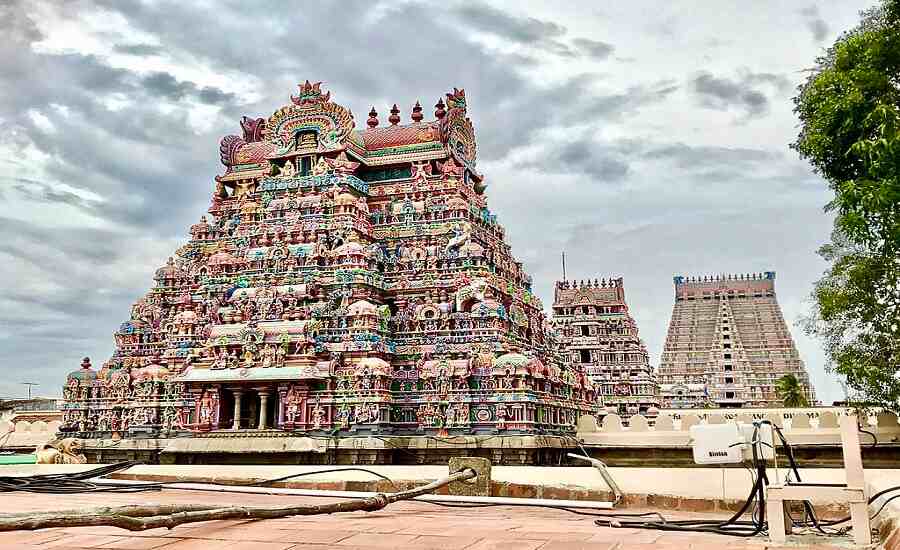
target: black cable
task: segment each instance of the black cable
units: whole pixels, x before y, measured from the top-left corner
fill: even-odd
[[[93,478],[102,477],[121,470],[126,469],[140,463],[136,461],[127,461],[74,473],[56,474],[42,474],[30,476],[0,476],[0,492],[14,492],[19,491],[36,493],[57,494],[68,494],[88,492],[135,492],[142,490],[129,487],[101,487],[98,483],[88,481]]]
[[[517,507],[531,507],[558,510],[569,512],[578,515],[596,517],[612,518],[623,517],[643,517],[654,516],[658,517],[662,522],[666,519],[658,512],[643,512],[639,513],[615,512],[609,514],[605,513],[593,513],[569,507],[550,505],[529,503],[526,499],[521,499],[525,502],[519,503],[462,503],[442,502],[419,500],[414,500],[417,502],[451,508],[476,508],[512,506]]]
[[[758,455],[758,440],[759,424],[754,424],[755,428],[751,441],[755,443],[751,446],[753,466],[756,468],[757,474],[750,494],[740,509],[731,517],[726,520],[663,520],[659,522],[616,521],[616,526],[673,531],[698,531],[745,537],[752,537],[766,530],[765,517],[765,487],[768,483],[765,461]],[[747,513],[751,509],[751,521],[740,520],[742,516]],[[596,519],[595,523],[601,526],[607,525],[612,526],[612,521],[602,522]]]
[[[847,516],[833,520],[821,520],[816,517],[813,507],[809,501],[804,501],[804,509],[807,520],[803,522],[795,522],[796,525],[809,527],[810,522],[815,529],[825,534],[842,534],[850,528],[836,531],[827,531],[822,526],[832,526],[847,522],[851,520],[851,516]],[[789,462],[792,470],[797,478],[797,482],[801,481],[798,469],[793,454],[791,445],[787,441],[780,428],[774,425],[772,425],[782,444],[786,449]],[[878,498],[886,493],[900,490],[900,486],[893,486],[880,491],[868,499],[867,504],[871,504]],[[889,497],[876,513],[870,516],[870,520],[875,518],[884,508],[890,501],[900,497],[900,494]],[[874,441],[873,446],[877,444],[877,437],[872,433],[858,426],[858,429],[872,436]],[[768,421],[763,421],[763,423],[768,423]]]
[[[870,516],[870,520],[874,519],[877,516],[884,510],[888,503],[895,499],[900,498],[900,494],[892,496],[885,500],[885,501],[881,506],[876,513]],[[897,487],[893,489],[900,489],[900,487]],[[871,499],[870,502],[871,504]]]
[[[141,463],[137,461],[126,461],[79,472],[62,474],[48,474],[28,476],[0,476],[0,492],[25,492],[55,494],[70,494],[90,492],[122,492],[126,493],[157,490],[177,484],[188,483],[183,481],[159,482],[136,484],[125,484],[112,482],[90,481],[90,479],[103,478],[115,472],[127,469]],[[388,477],[368,469],[357,467],[346,467],[304,472],[256,482],[236,483],[208,482],[207,484],[221,486],[258,487],[299,477],[345,471],[361,471],[388,482],[396,489],[396,484]]]
[[[293,478],[337,472],[356,471],[368,473],[391,484],[394,489],[397,489],[395,482],[388,477],[369,469],[357,467],[348,467],[344,468],[336,468],[299,473],[261,481],[243,482],[230,483],[213,481],[209,482],[204,481],[203,484],[220,486],[245,487],[264,487],[273,483],[285,481]],[[190,481],[171,481],[167,482],[154,482],[137,485],[137,486],[149,489],[154,488],[171,488],[189,490],[204,490],[199,489],[172,487],[172,485],[190,483]],[[102,483],[98,482],[97,485],[106,487],[111,486],[121,487],[125,484],[107,483]]]
[[[870,448],[875,448],[878,444],[878,439],[876,435],[872,432],[868,430],[863,429],[861,426],[858,426],[858,431],[866,434],[872,437],[873,441],[873,442]]]

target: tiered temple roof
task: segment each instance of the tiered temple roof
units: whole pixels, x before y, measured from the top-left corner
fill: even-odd
[[[476,144],[463,90],[455,89],[436,105],[434,120],[425,121],[420,104],[413,107],[410,124],[402,124],[395,105],[384,127],[373,107],[364,130],[357,128],[353,115],[315,84],[305,82],[291,102],[266,118],[242,118],[242,135],[226,136],[219,145],[225,173],[217,177],[209,213],[190,228],[191,239],[155,274],[156,286],[133,306],[131,317],[116,333],[116,351],[98,372],[87,362],[67,380],[64,430],[86,437],[153,435],[224,430],[269,429],[318,433],[525,433],[572,432],[579,414],[596,412],[596,390],[579,366],[564,363],[557,352],[540,301],[531,293],[531,279],[511,254],[501,226],[486,204],[484,179],[476,170]]]
[[[794,374],[803,386],[811,403],[815,401],[814,391],[776,299],[774,271],[755,274],[737,274],[695,277],[676,276],[674,280],[675,302],[659,371],[660,386],[664,407],[752,407],[781,406],[773,386],[784,374]]]
[[[649,364],[649,356],[644,342],[640,339],[636,322],[630,314],[625,297],[623,279],[620,277],[590,281],[558,281],[555,286],[552,321],[568,360],[584,369],[597,387],[602,400],[608,411],[624,415],[644,414],[652,416],[657,413],[659,404],[658,388],[655,375]]]

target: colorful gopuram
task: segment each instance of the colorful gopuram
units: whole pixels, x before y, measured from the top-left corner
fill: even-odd
[[[804,388],[810,403],[815,403],[815,393],[776,299],[774,271],[757,274],[693,277],[675,276],[675,302],[659,370],[659,378],[663,408],[718,407],[777,407],[782,405],[774,390],[775,382],[786,374],[794,374]]]
[[[648,350],[639,336],[636,322],[628,311],[622,277],[590,281],[558,281],[555,286],[552,321],[568,361],[583,368],[593,382],[609,412],[630,416],[636,414],[654,417],[658,413],[659,401],[658,387],[654,372],[650,367]]]
[[[96,371],[88,360],[66,380],[64,432],[95,438],[173,435],[231,430],[277,430],[334,435],[371,434],[533,434],[573,432],[578,415],[597,413],[596,391],[581,367],[563,363],[540,302],[531,292],[531,278],[511,254],[501,226],[486,204],[484,178],[476,169],[476,144],[463,90],[455,90],[436,104],[432,121],[417,102],[408,123],[402,125],[396,104],[383,126],[374,107],[361,130],[348,109],[336,103],[316,84],[305,82],[290,102],[267,118],[242,118],[242,135],[225,136],[220,147],[224,173],[217,177],[208,214],[190,228],[190,239],[156,273],[154,287],[134,305],[129,319],[118,328],[114,355]]]

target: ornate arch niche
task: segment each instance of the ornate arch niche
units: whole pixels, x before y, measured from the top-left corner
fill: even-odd
[[[464,90],[455,88],[453,92],[446,94],[448,110],[447,115],[441,119],[441,135],[442,139],[455,159],[471,170],[475,167],[477,153],[473,125],[471,121],[466,115],[466,99]]]
[[[277,110],[267,121],[265,139],[275,146],[275,151],[270,157],[333,151],[340,150],[356,126],[351,112],[342,106],[330,101],[330,93],[322,94],[320,84],[307,81],[300,85],[300,95],[290,97],[293,103]]]

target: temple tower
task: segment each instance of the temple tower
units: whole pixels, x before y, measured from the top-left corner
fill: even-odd
[[[438,101],[431,121],[417,102],[404,125],[395,104],[383,127],[373,106],[362,129],[347,108],[332,101],[319,84],[306,81],[290,101],[267,118],[242,118],[241,134],[223,137],[219,149],[224,172],[216,177],[208,214],[190,228],[190,238],[155,274],[156,285],[134,305],[129,319],[116,331],[116,351],[98,372],[87,362],[67,378],[64,430],[86,438],[252,430],[344,434],[487,434],[574,432],[578,415],[596,413],[596,392],[580,365],[564,363],[552,343],[541,301],[531,293],[531,278],[512,254],[499,221],[487,206],[485,178],[477,171],[474,127],[467,115],[465,91],[457,88]]]
[[[630,314],[626,300],[622,277],[590,281],[558,281],[555,286],[552,321],[561,347],[568,361],[584,369],[595,385],[607,410],[627,417],[636,414],[655,416],[658,411],[659,401],[657,381],[649,363],[649,356],[644,342],[640,339],[636,322]]]
[[[692,277],[676,276],[674,280],[675,302],[659,370],[659,379],[663,406],[667,408],[686,408],[714,406],[726,408],[781,406],[773,388],[776,381],[786,374],[794,374],[803,386],[810,403],[815,401],[814,391],[777,302],[774,285],[775,272],[757,274]]]

